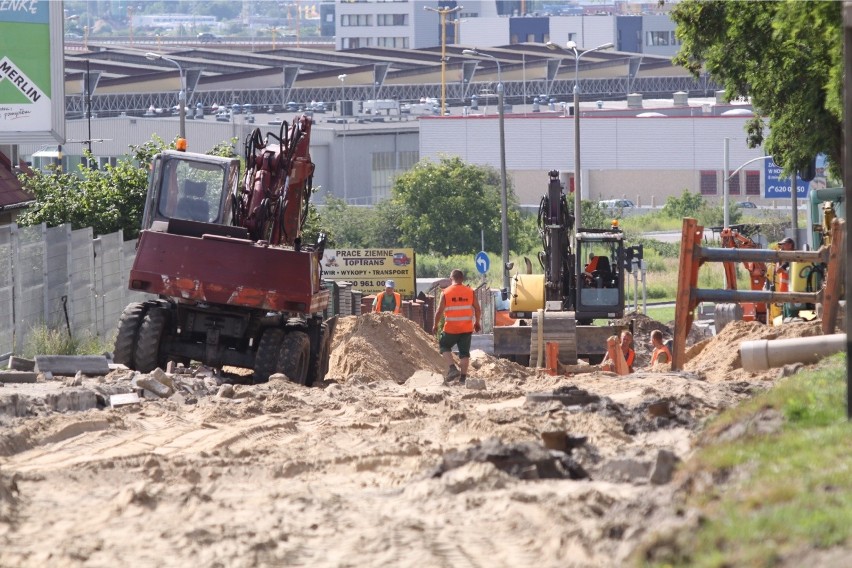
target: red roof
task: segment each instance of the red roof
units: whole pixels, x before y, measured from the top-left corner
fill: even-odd
[[[10,159],[2,152],[0,152],[0,209],[18,207],[34,200],[34,197],[29,193],[23,190],[21,185],[12,169],[12,165]],[[20,167],[27,168],[23,163]]]

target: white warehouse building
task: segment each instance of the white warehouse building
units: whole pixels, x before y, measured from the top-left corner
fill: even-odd
[[[745,163],[755,159],[730,179],[729,190],[732,201],[748,200],[760,204],[773,204],[764,198],[764,148],[748,149],[744,127],[750,116],[724,116],[704,114],[700,111],[693,116],[665,116],[660,113],[647,113],[656,116],[606,115],[583,111],[581,115],[581,194],[583,199],[600,200],[623,198],[630,199],[642,206],[662,205],[668,196],[680,196],[684,190],[701,194],[710,200],[721,199],[723,193],[724,141],[729,140],[728,172],[732,173]],[[548,184],[547,172],[555,169],[563,173],[564,180],[574,169],[574,118],[561,113],[535,114],[505,115],[506,169],[520,203],[525,206],[537,206]],[[464,162],[500,167],[499,119],[496,114],[456,117],[423,117],[420,121],[420,157],[437,161],[442,156],[459,156]]]

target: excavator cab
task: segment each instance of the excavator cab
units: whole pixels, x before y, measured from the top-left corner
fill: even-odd
[[[232,196],[238,192],[239,177],[239,160],[170,150],[161,153],[154,157],[149,179],[149,187],[142,228],[162,232],[168,231],[170,226],[186,225],[182,221],[230,226],[232,222]]]
[[[622,231],[607,229],[583,229],[576,236],[576,255],[580,265],[577,271],[576,317],[578,321],[619,318],[623,316],[624,306],[624,280],[623,276],[624,258],[624,237]]]

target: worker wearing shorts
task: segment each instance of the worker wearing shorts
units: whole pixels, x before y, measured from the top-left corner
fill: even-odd
[[[448,370],[446,376],[447,384],[458,378],[463,385],[466,379],[470,356],[470,348],[473,331],[481,331],[481,309],[474,292],[470,287],[463,284],[464,276],[462,270],[456,269],[451,272],[452,284],[444,290],[435,316],[435,323],[433,327],[433,334],[437,332],[438,325],[442,317],[444,318],[443,330],[439,339],[439,350],[448,364]],[[455,345],[459,349],[459,368],[456,367],[452,349]]]

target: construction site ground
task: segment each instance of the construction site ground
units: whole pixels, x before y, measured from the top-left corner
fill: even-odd
[[[709,418],[776,383],[779,369],[755,375],[741,369],[739,343],[748,339],[818,335],[819,323],[795,323],[777,329],[740,321],[690,347],[684,372],[644,368],[624,377],[598,371],[552,376],[474,351],[468,385],[443,383],[444,365],[434,339],[408,320],[388,313],[341,318],[334,337],[329,373],[324,382],[307,389],[276,375],[264,385],[242,385],[238,370],[183,369],[144,376],[121,368],[103,376],[61,377],[30,384],[0,383],[0,566],[455,566],[621,566],[646,539],[691,517],[675,497],[684,490],[676,464],[689,459],[698,433]],[[637,368],[647,364],[650,330],[666,326],[636,315]],[[141,400],[113,407],[109,404],[135,395]]]

